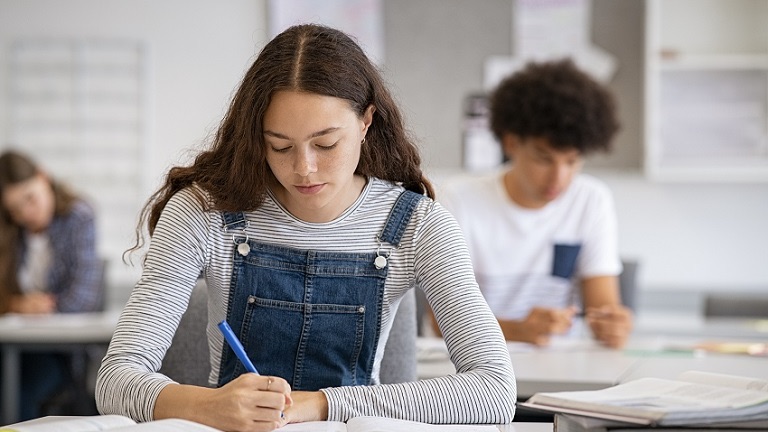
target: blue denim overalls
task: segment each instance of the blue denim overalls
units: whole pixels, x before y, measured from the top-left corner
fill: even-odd
[[[228,301],[227,321],[241,340],[247,353],[261,374],[283,377],[294,390],[311,390],[348,385],[369,385],[380,331],[384,287],[388,270],[385,257],[380,250],[369,253],[349,253],[297,249],[256,242],[245,237],[236,238],[233,247],[234,265]],[[378,240],[397,246],[417,204],[425,196],[405,190],[396,200]],[[246,371],[228,346],[223,346],[218,385],[223,385]],[[224,212],[225,230],[243,229],[246,223],[243,212]]]

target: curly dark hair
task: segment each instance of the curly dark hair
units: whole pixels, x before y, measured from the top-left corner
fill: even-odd
[[[599,151],[610,152],[612,139],[619,128],[614,97],[608,89],[577,68],[570,59],[548,62],[530,63],[522,70],[509,76],[501,82],[490,97],[491,129],[500,143],[505,134],[512,133],[523,139],[534,137],[548,139],[553,148],[563,150],[575,148],[583,155]]]
[[[402,184],[405,188],[434,197],[433,187],[420,169],[421,160],[417,148],[405,128],[402,115],[378,70],[355,41],[345,33],[322,25],[306,24],[290,27],[266,44],[244,77],[217,131],[210,149],[199,154],[191,166],[173,167],[169,172],[162,187],[152,195],[142,212],[137,230],[137,243],[131,250],[137,250],[143,243],[141,229],[145,222],[151,237],[164,206],[177,191],[195,184],[211,195],[213,202],[211,210],[228,211],[251,211],[257,209],[266,197],[269,182],[274,178],[266,161],[266,146],[263,136],[262,122],[273,93],[283,90],[299,91],[345,99],[360,117],[371,104],[375,109],[355,174],[376,177]]]

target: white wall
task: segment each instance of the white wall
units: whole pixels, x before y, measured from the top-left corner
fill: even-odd
[[[640,259],[641,265],[638,277],[638,284],[645,290],[736,291],[768,291],[768,185],[764,183],[726,184],[707,183],[693,184],[655,183],[648,181],[639,173],[623,173],[599,170],[591,173],[606,181],[613,192],[618,214],[620,249],[623,256]]]
[[[264,1],[256,0],[66,0],[0,0],[0,53],[5,59],[10,42],[21,37],[79,38],[128,38],[147,42],[150,50],[151,121],[149,162],[145,174],[152,189],[157,185],[169,165],[188,160],[190,148],[199,144],[215,129],[227,106],[230,96],[257,52],[264,44],[267,33]],[[119,256],[111,256],[109,273],[112,284],[132,284],[138,270],[122,265]],[[0,149],[7,144],[7,86],[1,85],[0,93]],[[134,227],[126,226],[124,233],[102,233],[102,241],[124,241],[126,249]],[[6,83],[6,67],[0,67],[0,83]]]

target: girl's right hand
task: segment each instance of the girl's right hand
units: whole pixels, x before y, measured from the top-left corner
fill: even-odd
[[[283,426],[285,422],[283,413],[292,403],[290,386],[283,378],[259,375],[251,373],[245,373],[217,390],[217,394],[210,400],[210,405],[206,410],[210,410],[211,414],[217,418],[218,429],[229,431],[248,432],[255,431],[270,431]]]
[[[165,387],[158,398],[154,414],[155,419],[174,417],[187,419],[225,431],[240,432],[252,432],[271,431],[287,424],[283,412],[293,404],[290,386],[283,378],[246,373],[217,389],[172,384]]]

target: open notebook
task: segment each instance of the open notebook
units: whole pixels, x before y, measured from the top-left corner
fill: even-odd
[[[0,432],[94,432],[98,431],[121,432],[221,432],[216,429],[203,425],[184,420],[176,419],[159,420],[145,423],[136,423],[131,418],[115,415],[106,415],[102,416],[70,417],[46,417],[0,428]],[[378,417],[355,417],[346,423],[321,421],[291,424],[279,429],[279,431],[292,432],[424,432],[497,432],[498,427],[490,425],[437,425],[394,419]]]
[[[99,416],[66,417],[50,416],[11,425],[0,428],[0,432],[94,432],[99,431],[122,432],[214,432],[221,432],[216,429],[189,421],[178,419],[167,419],[138,424],[133,420],[127,417],[116,415],[103,415]]]

